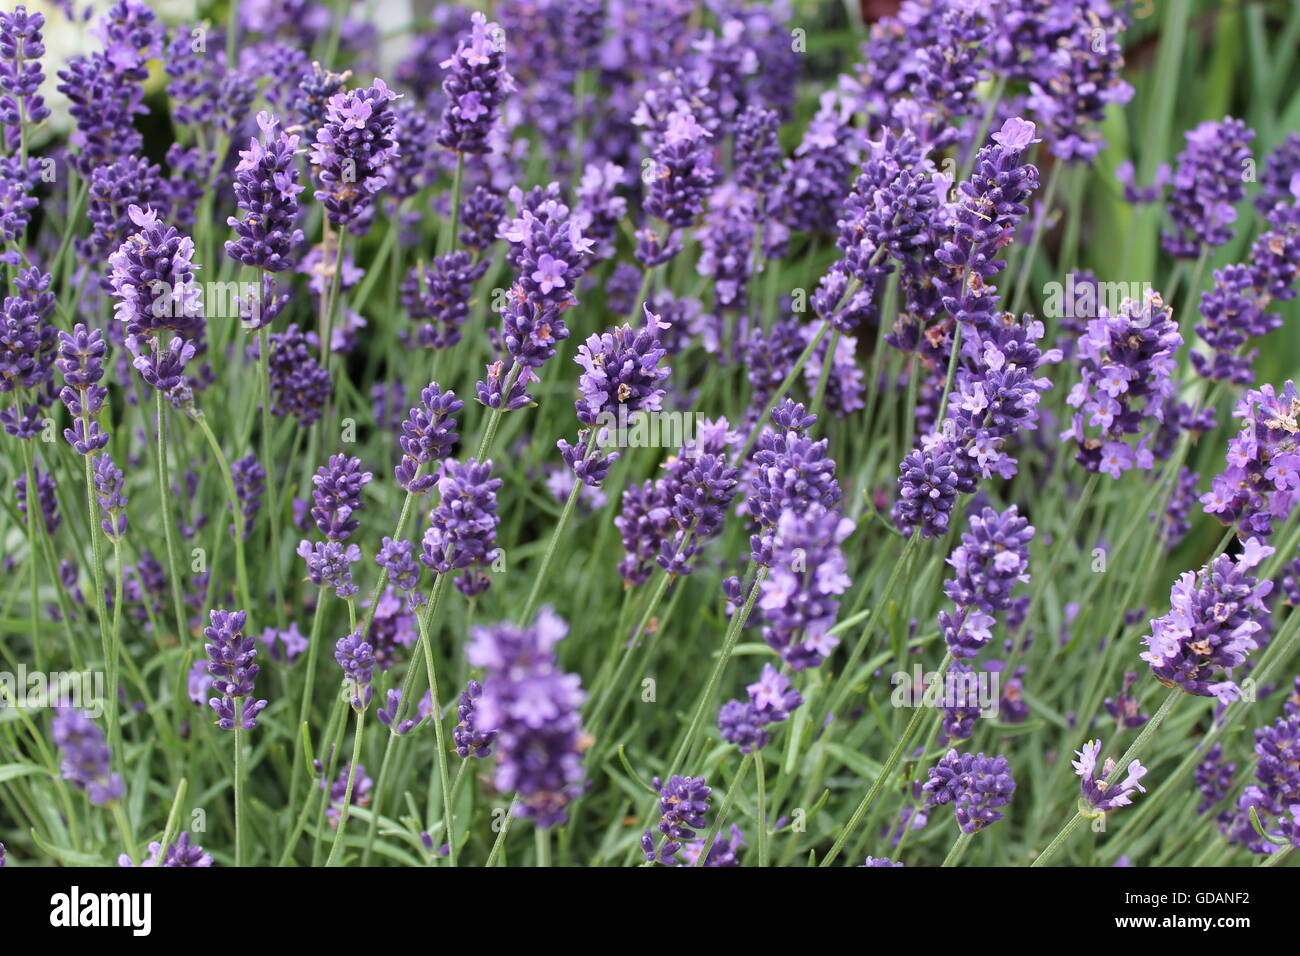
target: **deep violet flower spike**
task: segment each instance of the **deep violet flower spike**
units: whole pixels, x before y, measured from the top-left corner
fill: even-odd
[[[234,730],[236,725],[236,701],[245,699],[240,726],[247,731],[256,728],[257,716],[268,701],[251,699],[254,689],[254,681],[261,668],[255,662],[257,652],[255,639],[243,633],[247,612],[215,609],[210,612],[210,625],[204,628],[205,647],[208,657],[208,671],[212,679],[212,690],[220,696],[211,698],[208,703],[217,716],[217,726],[225,730]]]
[[[407,420],[402,423],[402,433],[398,440],[404,455],[394,470],[398,485],[410,493],[420,494],[428,490],[437,480],[437,473],[421,473],[424,465],[444,459],[448,456],[459,438],[453,416],[463,409],[463,404],[451,390],[444,391],[435,383],[430,383],[421,393],[421,403],[410,410]]]
[[[238,238],[225,243],[226,252],[233,260],[270,272],[281,272],[295,267],[292,250],[303,241],[303,232],[297,225],[299,203],[298,195],[306,188],[298,183],[299,170],[295,160],[299,139],[297,135],[280,131],[277,119],[262,111],[256,116],[261,135],[250,140],[248,148],[240,152],[240,160],[235,168],[234,189],[238,206],[244,213],[243,218],[229,217],[226,223],[235,230]]]
[[[1004,756],[988,757],[983,754],[960,753],[950,749],[936,766],[929,770],[929,777],[922,787],[928,807],[952,803],[959,827],[964,833],[974,834],[1003,818],[1001,808],[1010,803],[1016,786],[1007,760]]]
[[[56,712],[51,724],[53,740],[61,752],[61,776],[79,789],[86,791],[91,802],[102,807],[125,796],[125,786],[120,774],[110,771],[111,755],[103,733],[84,711],[61,707]]]
[[[356,515],[363,509],[362,490],[373,478],[372,473],[363,471],[360,458],[340,454],[331,456],[327,465],[318,469],[312,480],[315,489],[312,493],[314,503],[311,516],[321,534],[331,541],[345,541],[360,523]]]
[[[337,642],[335,649],[335,659],[343,672],[345,689],[350,698],[351,705],[355,711],[360,712],[368,708],[373,696],[372,682],[376,663],[375,653],[371,644],[366,641],[360,630],[347,634]]]
[[[533,819],[538,827],[548,828],[567,820],[566,805],[578,795],[585,773],[581,757],[588,743],[582,732],[580,708],[585,698],[578,676],[559,671],[554,646],[567,635],[568,625],[548,607],[542,608],[534,624],[523,628],[506,621],[491,627],[475,627],[466,654],[471,666],[485,668],[483,687],[473,718],[473,731],[496,731],[495,757],[498,764],[493,783],[501,793],[517,793],[517,816]]]
[[[492,151],[487,139],[499,119],[501,106],[507,93],[514,89],[514,82],[506,67],[506,40],[504,31],[498,23],[488,21],[481,12],[475,11],[472,15],[470,36],[459,43],[456,52],[441,64],[446,73],[443,83],[445,105],[437,140],[440,145],[455,152],[469,154],[482,154]]]
[[[1170,612],[1151,621],[1151,632],[1145,640],[1147,650],[1140,655],[1160,682],[1198,696],[1214,696],[1226,704],[1238,698],[1240,688],[1224,674],[1245,663],[1248,653],[1259,646],[1256,637],[1269,613],[1263,599],[1272,591],[1273,581],[1259,581],[1249,572],[1275,551],[1255,538],[1250,538],[1239,556],[1220,555],[1196,573],[1185,572],[1170,590]]]
[[[320,186],[314,194],[324,207],[331,222],[356,232],[364,232],[373,217],[375,199],[387,183],[387,169],[399,154],[399,146],[394,135],[395,115],[390,103],[399,96],[387,87],[383,80],[376,79],[374,85],[365,89],[337,93],[329,99],[324,123],[317,131],[310,158],[318,169],[317,178]]]

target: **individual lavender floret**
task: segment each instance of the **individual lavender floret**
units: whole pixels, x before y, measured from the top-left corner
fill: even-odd
[[[211,855],[205,852],[203,848],[196,843],[192,843],[189,832],[182,832],[174,844],[169,844],[164,853],[161,842],[150,842],[148,846],[148,855],[139,865],[143,867],[181,867],[202,868],[211,867],[213,863]],[[119,866],[135,866],[129,855],[123,854],[118,859]]]
[[[373,215],[376,196],[387,184],[387,169],[400,153],[394,134],[395,114],[389,104],[399,96],[377,78],[372,86],[362,90],[338,92],[329,99],[324,123],[316,132],[309,161],[318,168],[317,176],[320,186],[315,193],[316,199],[322,203],[331,223],[358,232],[365,232]]]
[[[1131,794],[1135,791],[1146,792],[1139,781],[1148,771],[1135,759],[1128,765],[1126,777],[1112,784],[1106,779],[1112,776],[1116,765],[1113,759],[1108,757],[1098,773],[1097,758],[1101,749],[1101,740],[1093,740],[1086,743],[1081,751],[1075,753],[1080,759],[1071,763],[1080,779],[1083,797],[1094,807],[1103,813],[1132,804]]]
[[[240,238],[225,243],[226,254],[238,262],[272,272],[281,272],[294,267],[293,248],[303,241],[303,232],[298,226],[298,195],[306,188],[298,183],[299,170],[295,160],[299,139],[297,135],[278,131],[279,120],[263,111],[256,116],[262,137],[251,139],[248,148],[240,152],[240,162],[236,165],[233,186],[239,208],[246,214],[242,220],[232,216],[226,220]]]
[[[457,250],[432,260],[427,268],[413,267],[407,274],[400,286],[402,304],[413,322],[419,323],[412,335],[403,330],[404,341],[418,348],[444,349],[456,345],[461,339],[461,327],[469,315],[474,283],[482,277],[489,264],[487,260],[475,264],[467,252]]]
[[[783,512],[778,520],[773,544],[771,572],[762,582],[758,605],[763,611],[763,638],[795,670],[819,666],[840,642],[830,632],[838,612],[839,597],[850,585],[841,544],[854,531],[854,523],[836,510],[829,510],[819,505],[808,505],[803,509],[792,508]]]
[[[254,454],[250,454],[231,463],[231,472],[237,498],[239,502],[242,521],[243,539],[247,540],[251,532],[253,521],[261,508],[267,475],[265,470],[258,462]],[[236,527],[232,524],[231,529],[232,534],[236,532]]]
[[[1242,121],[1227,116],[1221,121],[1205,121],[1185,134],[1187,145],[1177,158],[1171,193],[1167,208],[1174,227],[1162,234],[1162,245],[1174,258],[1195,259],[1205,251],[1229,242],[1233,235],[1232,225],[1237,217],[1235,206],[1245,195],[1246,170],[1253,159],[1249,144],[1255,135]]]
[[[309,646],[309,639],[301,633],[296,621],[290,623],[287,629],[279,630],[269,627],[264,629],[258,640],[266,646],[268,654],[273,661],[290,664]]]
[[[461,462],[449,458],[444,462],[442,476],[438,479],[439,503],[429,514],[429,527],[424,534],[420,561],[440,575],[461,569],[464,573],[455,579],[456,587],[469,598],[479,595],[491,585],[491,578],[481,570],[497,559],[496,530],[499,523],[496,493],[502,484],[501,479],[492,477],[493,464],[490,460],[481,463],[472,458]]]
[[[87,793],[91,802],[97,806],[103,806],[125,796],[125,788],[121,775],[110,771],[111,755],[102,732],[85,712],[68,708],[58,708],[51,724],[53,738],[62,755],[61,777]]]
[[[437,479],[437,474],[420,474],[424,465],[447,458],[459,437],[453,415],[463,410],[463,404],[451,390],[444,391],[433,381],[421,392],[421,404],[410,409],[408,418],[402,424],[402,434],[398,439],[404,455],[394,470],[399,487],[413,494],[421,494],[433,485]]]
[[[205,647],[209,660],[208,671],[212,678],[212,691],[221,696],[211,698],[208,703],[218,717],[217,726],[225,730],[233,730],[236,726],[236,701],[250,698],[244,705],[240,726],[247,731],[255,728],[257,716],[268,701],[251,699],[254,689],[254,681],[261,668],[256,663],[256,640],[243,634],[247,612],[218,610],[210,611],[210,625],[204,628]]]
[[[372,682],[376,660],[373,646],[366,641],[359,629],[340,639],[336,644],[335,659],[343,671],[345,692],[350,696],[351,705],[355,711],[362,712],[369,707],[373,694]]]
[[[1147,419],[1163,422],[1163,404],[1173,393],[1174,356],[1183,341],[1170,309],[1157,293],[1148,291],[1141,304],[1126,298],[1118,315],[1090,320],[1087,334],[1079,341],[1078,354],[1083,376],[1067,397],[1067,403],[1079,410],[1061,439],[1073,439],[1077,445],[1075,459],[1090,471],[1117,477],[1134,466],[1148,471],[1154,465]],[[1140,436],[1134,446],[1126,440],[1132,436]],[[1098,428],[1095,437],[1085,429]]]
[[[453,739],[456,752],[463,760],[470,757],[485,758],[491,755],[492,746],[496,739],[498,731],[490,729],[479,729],[476,725],[475,718],[478,701],[482,694],[482,685],[470,678],[465,690],[461,693],[457,709],[457,722],[453,729]]]
[[[930,807],[953,803],[957,823],[964,834],[973,834],[1004,818],[1000,808],[1009,804],[1016,786],[1005,756],[987,757],[983,754],[960,754],[955,750],[949,750],[936,766],[929,770],[929,779],[921,786],[926,795],[926,806]]]
[[[1117,723],[1119,729],[1129,729],[1143,726],[1149,719],[1149,715],[1141,712],[1138,698],[1130,692],[1137,679],[1137,673],[1127,672],[1124,676],[1121,690],[1114,699],[1107,697],[1104,702],[1105,710]]]
[[[344,600],[358,593],[359,588],[353,583],[351,565],[361,560],[361,549],[355,544],[345,544],[339,541],[313,542],[303,539],[295,552],[306,561],[310,580],[317,587],[332,587],[337,597]]]
[[[654,845],[655,840],[652,831],[646,831],[642,839],[642,845],[648,862],[657,862],[664,865],[677,865],[676,854],[681,850],[683,841],[692,840],[696,837],[695,830],[706,827],[704,816],[708,813],[711,790],[703,777],[694,778],[675,775],[665,782],[656,776],[652,782],[659,794],[660,821],[656,828],[666,839],[656,852]]]
[[[362,489],[373,479],[372,473],[361,471],[362,464],[359,458],[338,454],[330,457],[327,465],[318,469],[312,480],[315,489],[312,493],[314,504],[311,510],[311,516],[321,534],[331,541],[345,541],[360,524],[356,516],[365,506],[361,496]]]
[[[534,819],[538,827],[547,828],[566,821],[565,807],[578,793],[585,773],[581,755],[588,744],[582,732],[579,709],[585,698],[578,676],[559,671],[554,646],[567,635],[568,625],[548,607],[542,609],[533,625],[522,628],[509,622],[474,629],[466,655],[471,666],[487,669],[473,719],[473,731],[497,731],[495,788],[502,793],[517,793],[516,816]]]
[[[38,90],[45,79],[40,62],[45,53],[41,31],[46,21],[40,12],[29,13],[24,5],[19,5],[11,12],[0,12],[0,124],[4,125],[10,149],[15,149],[22,128],[41,123],[51,114]]]
[[[272,396],[272,412],[281,417],[291,415],[304,427],[312,425],[319,420],[331,396],[332,388],[329,374],[317,363],[306,337],[301,333],[297,324],[290,324],[284,333],[271,334],[268,367]]]
[[[390,728],[393,734],[403,736],[410,732],[419,722],[415,719],[399,720],[402,700],[402,691],[396,688],[390,688],[387,692],[385,698],[385,705],[377,708],[376,714],[381,724]]]
[[[127,499],[124,494],[125,480],[123,472],[115,465],[107,452],[102,452],[93,459],[93,480],[96,499],[103,517],[100,523],[104,533],[110,541],[120,540],[126,532],[128,523],[126,511]]]
[[[903,863],[890,860],[886,858],[881,858],[868,856],[860,868],[869,868],[873,867],[894,868],[904,867]]]
[[[1226,469],[1212,480],[1211,491],[1200,497],[1205,512],[1214,515],[1225,524],[1238,526],[1239,536],[1250,534],[1268,537],[1274,531],[1274,523],[1286,521],[1300,501],[1300,399],[1293,381],[1286,381],[1280,396],[1270,384],[1245,392],[1232,413],[1243,421],[1239,433],[1228,442]]]
[[[95,418],[102,411],[108,390],[99,384],[103,376],[103,361],[107,353],[107,346],[100,330],[89,331],[85,325],[78,323],[71,333],[59,332],[59,356],[54,363],[64,377],[65,385],[60,392],[60,398],[74,419],[72,428],[63,430],[65,439],[80,455],[89,455],[102,449],[108,444],[109,436]]]
[[[744,834],[734,823],[729,827],[730,837],[716,836],[702,864],[698,861],[704,852],[704,839],[692,840],[684,843],[678,853],[681,863],[686,866],[723,867],[736,867],[740,865],[738,851],[747,845],[744,841]]]
[[[970,526],[947,561],[957,574],[944,582],[945,595],[956,604],[956,613],[941,612],[940,625],[950,652],[957,658],[973,658],[990,638],[993,615],[1010,607],[1011,595],[1016,583],[1028,583],[1029,545],[1036,531],[1013,506],[1001,514],[988,507],[970,517]]]
[[[506,47],[504,30],[496,23],[488,21],[480,11],[472,14],[471,32],[467,41],[462,38],[454,55],[440,64],[444,70],[443,91],[446,103],[437,140],[439,144],[458,153],[482,154],[491,152],[488,138],[500,115],[500,108],[507,94],[514,89],[514,81],[506,68],[505,55]]]
[[[1248,572],[1275,551],[1251,537],[1237,558],[1221,554],[1197,573],[1185,572],[1171,590],[1169,613],[1151,621],[1151,633],[1144,641],[1148,649],[1140,655],[1161,683],[1200,696],[1214,696],[1226,704],[1237,698],[1241,689],[1231,680],[1213,680],[1221,671],[1230,674],[1258,645],[1254,635],[1263,630],[1259,620],[1267,617],[1268,611],[1263,599],[1272,592],[1272,581],[1259,581]]]

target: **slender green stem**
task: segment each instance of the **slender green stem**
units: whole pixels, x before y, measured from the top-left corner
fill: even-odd
[[[356,724],[353,751],[337,830],[332,848],[326,863],[327,868],[336,866],[341,858],[347,824],[350,818],[350,811],[355,780],[360,760],[366,711],[363,709],[356,712]]]
[[[236,558],[237,581],[240,598],[244,608],[252,609],[256,607],[252,602],[249,587],[244,548],[245,530],[245,518],[241,504],[234,485],[233,476],[229,463],[202,412],[196,409],[192,417],[199,426],[216,460],[224,482],[229,506],[233,515],[235,532],[234,543]]]
[[[974,834],[967,833],[963,831],[959,835],[953,844],[949,852],[941,865],[943,867],[952,867],[957,866],[964,855]]]
[[[234,728],[234,811],[236,844],[235,855],[235,866],[242,866],[244,862],[245,809],[243,800],[244,774],[242,751],[242,739],[244,704],[244,697],[236,697],[234,703],[235,717]]]
[[[436,756],[442,799],[443,816],[449,849],[448,860],[453,867],[457,865],[457,852],[448,767],[447,747],[443,722],[442,704],[440,696],[429,622],[436,620],[445,587],[436,589],[423,616],[418,616],[420,641],[424,648],[425,662],[433,709],[431,718],[434,726],[437,750]],[[440,582],[448,576],[440,575]]]
[[[267,474],[268,520],[270,538],[272,582],[276,605],[276,618],[278,625],[283,626],[285,613],[281,574],[279,486],[276,461],[272,454],[272,439],[271,396],[269,366],[269,328],[264,326],[258,330],[259,352],[259,367],[262,387],[260,443],[264,468]]]
[[[180,576],[172,527],[173,515],[170,500],[168,452],[166,437],[166,419],[162,392],[155,389],[155,400],[157,439],[157,477],[160,501],[160,519],[163,525],[168,564],[169,580],[177,630],[177,639],[183,646],[186,642],[187,626],[180,586]]]
[[[766,807],[766,785],[764,759],[760,750],[754,761],[756,776],[757,828],[756,838],[758,861],[759,867],[767,867],[769,863],[769,850],[768,827]]]

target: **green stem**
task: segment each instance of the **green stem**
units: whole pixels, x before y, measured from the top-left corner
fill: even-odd
[[[365,718],[365,709],[357,711],[353,751],[338,827],[333,846],[325,864],[327,868],[336,866],[341,855],[344,842],[346,827],[350,817],[351,802],[356,775],[360,760]]]
[[[966,851],[972,838],[973,834],[962,831],[954,842],[949,852],[941,865],[943,867],[953,867],[957,865]]]

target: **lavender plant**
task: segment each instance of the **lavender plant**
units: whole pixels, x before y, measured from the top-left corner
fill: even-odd
[[[74,3],[0,9],[0,471],[0,673],[103,675],[101,700],[0,681],[0,866],[686,866],[1279,865],[1300,843],[1300,367],[1300,73],[1294,5],[1170,2],[1156,18],[1120,0],[908,0],[862,7],[804,0],[448,3],[394,31],[368,8],[309,1],[196,5],[192,23],[144,0],[120,0],[98,13]],[[73,51],[61,36],[88,14],[85,43]]]

